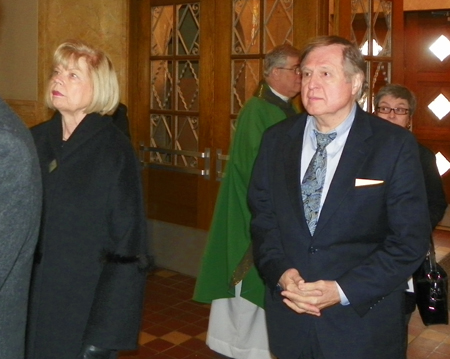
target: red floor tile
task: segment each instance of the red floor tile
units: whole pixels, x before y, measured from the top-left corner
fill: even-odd
[[[210,309],[208,305],[195,302],[191,300],[195,284],[195,278],[162,269],[158,269],[149,275],[146,290],[146,295],[142,326],[142,331],[155,337],[144,336],[150,341],[139,347],[137,351],[131,352],[124,352],[120,354],[120,359],[217,359],[223,357],[209,349],[201,338],[204,338],[207,330]],[[408,359],[450,359],[450,325],[439,325],[426,327],[422,322],[416,310],[412,316],[409,327],[409,333],[410,343],[408,349]],[[450,248],[450,231],[438,230],[434,232],[436,246]],[[175,345],[159,337],[165,334],[175,332],[181,336],[180,343]]]

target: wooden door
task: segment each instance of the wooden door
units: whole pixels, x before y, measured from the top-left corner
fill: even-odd
[[[450,102],[450,55],[440,59],[430,50],[430,46],[442,36],[450,41],[450,23],[445,12],[410,12],[405,14],[405,70],[404,75],[405,85],[417,95],[417,109],[413,119],[413,131],[419,142],[429,148],[435,153],[440,152],[446,159],[450,161]],[[439,107],[443,112],[440,119],[428,106],[438,97],[445,101]],[[450,174],[448,170],[442,177],[446,194],[447,203],[450,199]],[[438,48],[450,51],[450,42],[446,45],[440,45]]]
[[[220,118],[214,111],[214,100],[211,96],[215,94],[214,72],[216,57],[214,50],[214,37],[215,25],[220,25],[220,21],[215,24],[217,7],[214,1],[158,0],[131,0],[130,5],[130,59],[129,73],[130,85],[129,97],[130,117],[135,125],[132,135],[143,163],[151,164],[152,168],[143,168],[143,177],[148,218],[187,226],[202,228],[199,224],[199,200],[215,190],[209,189],[217,184],[209,181],[208,160],[190,153],[207,153],[213,117]],[[173,152],[141,151],[141,145],[147,148],[166,149]]]
[[[142,151],[141,159],[152,167],[144,169],[143,174],[149,218],[195,228],[208,229],[220,183],[218,150],[227,155],[237,113],[253,92],[262,76],[262,62],[265,54],[278,44],[287,42],[299,47],[309,37],[327,32],[328,0],[321,0],[302,4],[303,0],[130,0],[130,78],[129,107],[133,125],[132,133],[137,149],[142,143],[145,148],[153,147],[152,151]],[[209,160],[186,152],[209,153]]]

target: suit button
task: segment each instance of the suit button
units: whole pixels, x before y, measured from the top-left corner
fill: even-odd
[[[311,246],[310,248],[309,246],[309,252],[310,254],[314,254],[318,252],[318,249]]]

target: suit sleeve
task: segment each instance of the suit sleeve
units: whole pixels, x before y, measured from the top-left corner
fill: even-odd
[[[417,268],[423,260],[428,250],[431,233],[424,182],[415,139],[411,136],[405,136],[395,159],[391,177],[387,182],[387,187],[385,195],[385,209],[388,226],[388,231],[385,238],[368,257],[363,259],[360,264],[351,269],[337,280],[353,307],[359,315],[363,316],[386,296],[396,290],[404,290],[406,280]],[[367,203],[369,209],[371,204]]]
[[[282,274],[288,269],[293,267],[286,257],[282,246],[280,237],[281,235],[272,200],[271,185],[270,186],[272,174],[269,168],[270,157],[275,152],[274,148],[275,143],[270,139],[270,132],[264,135],[259,153],[255,162],[249,187],[248,196],[248,202],[252,213],[251,228],[254,262],[261,276],[272,292],[276,291],[278,281]]]
[[[427,148],[420,145],[419,150],[421,163],[425,182],[430,219],[432,229],[434,229],[443,217],[447,206],[447,204],[442,182],[436,163],[436,159],[433,153]]]
[[[32,176],[37,174],[32,172],[32,157],[26,144],[12,133],[8,131],[0,130],[0,199],[1,203],[0,208],[0,238],[1,242],[0,259],[0,292],[13,267],[16,263],[18,257],[25,249],[29,251],[28,256],[32,257],[33,246],[26,246],[26,241],[31,240],[36,241],[36,237],[31,236],[32,221],[35,221],[38,214],[35,209],[41,206],[35,203],[41,198],[37,196],[38,192],[33,181],[38,181]]]
[[[114,251],[104,253],[104,266],[100,277],[85,334],[84,343],[102,348],[121,350],[133,350],[136,346],[139,332],[147,267],[149,263],[146,234],[146,224],[138,163],[133,154],[122,158],[122,162],[118,167],[116,176],[112,181],[113,185],[110,191],[110,209],[109,228],[111,239],[116,243]]]

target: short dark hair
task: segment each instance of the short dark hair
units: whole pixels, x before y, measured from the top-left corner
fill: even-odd
[[[376,110],[379,106],[379,104],[382,97],[387,96],[391,96],[397,99],[403,99],[407,101],[409,106],[409,115],[412,116],[416,110],[417,102],[414,93],[404,86],[399,84],[387,84],[380,89],[374,98],[374,106]]]

